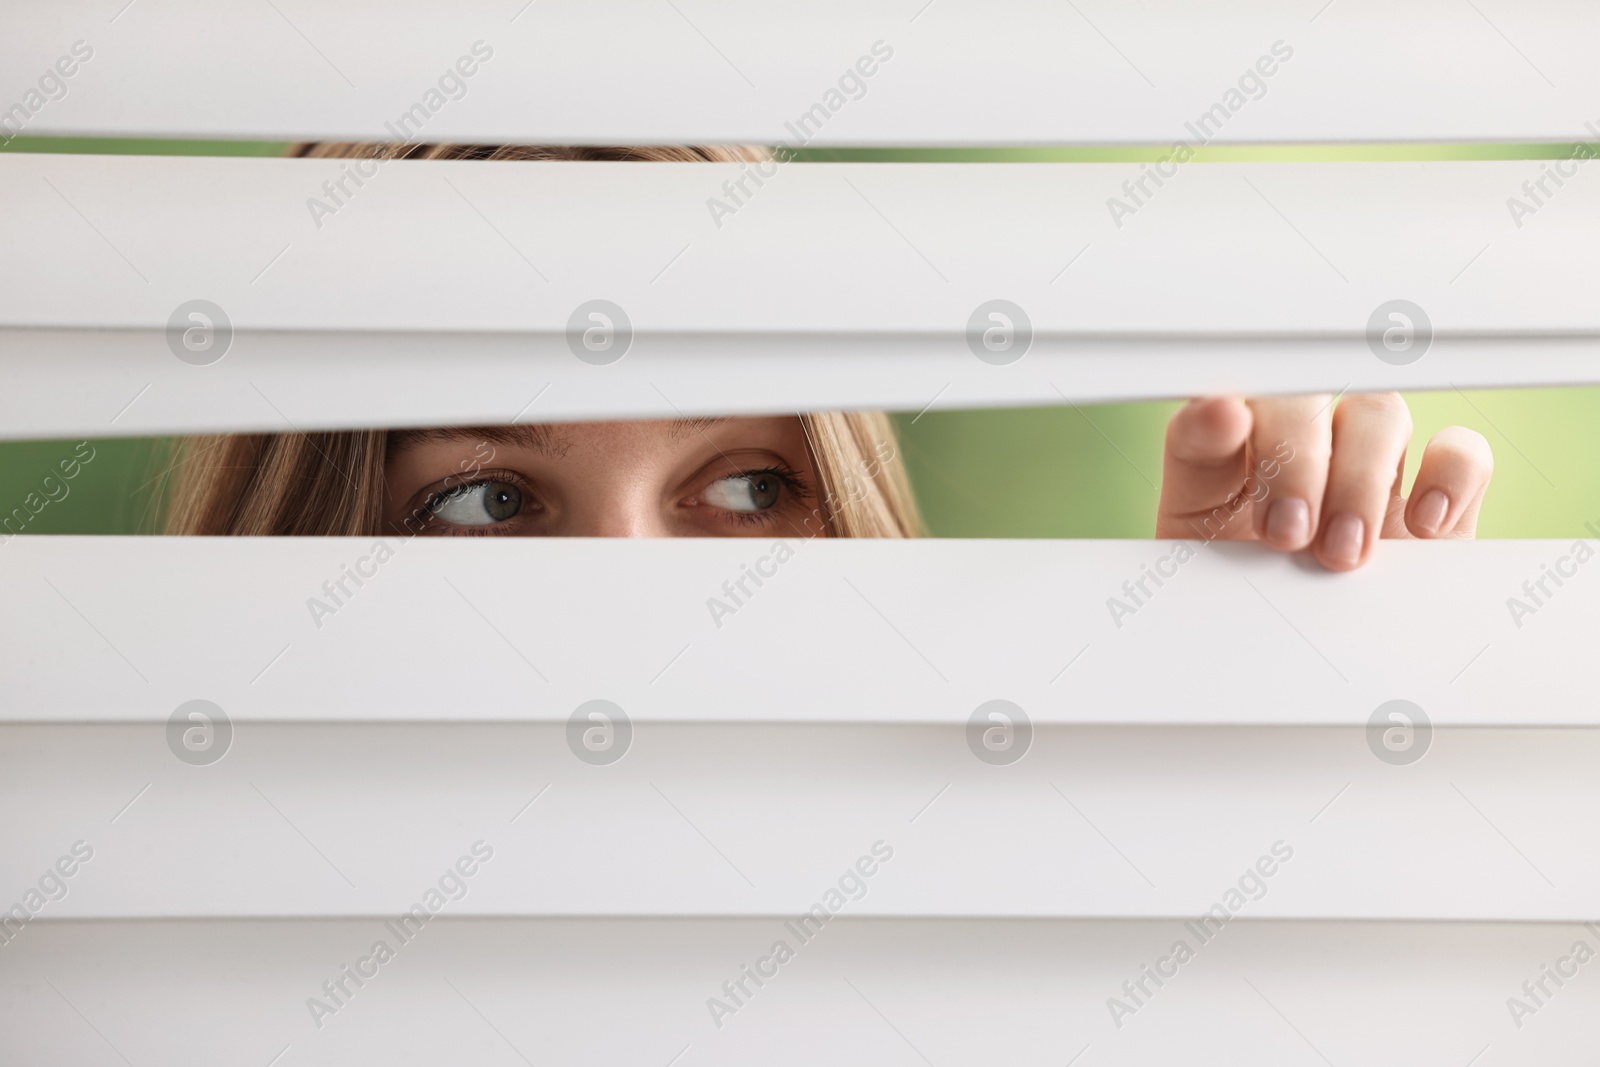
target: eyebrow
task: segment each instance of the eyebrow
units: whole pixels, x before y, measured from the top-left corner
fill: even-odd
[[[540,455],[564,455],[570,443],[555,425],[532,423],[501,426],[447,427],[391,431],[387,445],[390,452],[434,442],[467,442],[486,441],[525,449]],[[711,427],[732,421],[732,416],[673,419],[669,426],[669,435],[675,442],[693,433],[702,433]]]
[[[702,433],[709,428],[732,421],[732,416],[716,417],[680,418],[672,420],[669,429],[669,435],[675,442],[692,433],[698,432]]]
[[[546,425],[538,424],[471,427],[444,427],[393,431],[389,434],[387,448],[390,453],[408,448],[435,442],[471,442],[484,441],[524,448],[541,455],[547,455],[565,450],[565,443]]]

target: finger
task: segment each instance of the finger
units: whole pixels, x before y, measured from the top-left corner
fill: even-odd
[[[1389,502],[1396,494],[1412,426],[1408,408],[1397,393],[1356,395],[1345,399],[1334,411],[1331,460],[1322,510],[1323,518],[1313,553],[1330,571],[1352,570],[1365,562],[1380,534]]]
[[[1251,412],[1244,402],[1235,398],[1209,398],[1190,401],[1174,415],[1167,428],[1162,487],[1157,520],[1157,538],[1217,537],[1250,530],[1248,516],[1240,517],[1243,506],[1230,511],[1230,505],[1239,504],[1247,470],[1247,444],[1251,427]]]
[[[1318,395],[1258,399],[1249,402],[1253,415],[1252,448],[1252,475],[1253,523],[1257,539],[1284,552],[1302,549],[1312,541],[1318,526],[1332,448],[1332,396]]]
[[[1478,516],[1494,467],[1492,448],[1481,433],[1459,426],[1451,426],[1440,431],[1428,442],[1405,511],[1405,527],[1417,538],[1470,538],[1475,535]]]

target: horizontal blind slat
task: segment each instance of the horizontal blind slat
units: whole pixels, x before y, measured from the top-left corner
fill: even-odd
[[[93,848],[66,897],[41,909],[41,919],[398,916],[415,905],[442,916],[799,916],[820,902],[827,913],[856,917],[1195,917],[1220,907],[1220,918],[1588,920],[1600,888],[1600,851],[1570,830],[1600,821],[1600,796],[1591,779],[1600,741],[1594,729],[1454,730],[1433,735],[1422,760],[1398,766],[1375,757],[1361,728],[1038,727],[1024,756],[1002,767],[975,758],[961,727],[896,727],[637,724],[623,758],[599,767],[575,756],[561,726],[240,725],[222,760],[194,767],[169,752],[160,726],[0,727],[0,807],[33,814],[5,828],[0,873],[6,886],[27,887],[77,840]]]
[[[1410,699],[1439,725],[1600,725],[1588,688],[1592,618],[1600,588],[1586,576],[1593,545],[1566,541],[1382,542],[1368,566],[1337,579],[1252,544],[1144,541],[781,539],[460,539],[61,537],[21,536],[2,545],[0,634],[10,663],[0,714],[3,721],[163,723],[184,700],[211,699],[237,721],[564,721],[585,700],[608,698],[638,722],[910,722],[962,724],[983,701],[1006,698],[1039,723],[1361,725],[1386,700]],[[488,653],[498,658],[465,695],[454,669],[421,670],[419,664],[473,663]],[[818,675],[778,685],[791,663]],[[1543,579],[1546,593],[1535,606],[1523,584]],[[1545,578],[1551,568],[1574,572],[1559,588]],[[771,572],[758,588],[746,574]]]
[[[927,408],[1177,396],[1197,391],[1434,388],[1600,380],[1600,307],[1592,298],[1593,250],[1600,241],[1600,183],[1570,182],[1530,218],[1512,219],[1505,204],[1538,169],[1537,163],[1189,165],[1130,216],[1113,220],[1106,205],[1139,170],[1129,165],[790,164],[747,198],[736,216],[713,217],[706,204],[742,175],[737,165],[395,162],[315,223],[306,204],[341,174],[339,161],[12,156],[0,158],[0,191],[15,208],[0,223],[10,254],[0,265],[0,363],[20,386],[0,394],[0,425],[10,437],[452,423],[764,411],[784,406]],[[586,337],[597,300],[609,301],[612,333]],[[209,335],[191,301],[221,309]]]
[[[134,1062],[203,1067],[221,1062],[299,1062],[500,1065],[529,1061],[729,1064],[910,1064],[920,1049],[939,1067],[1082,1061],[1125,1067],[1186,1061],[1201,1047],[1225,1062],[1253,1067],[1299,1062],[1385,1063],[1457,1067],[1485,1051],[1512,1061],[1577,1067],[1584,1062],[1599,1001],[1585,969],[1558,987],[1517,1028],[1505,1006],[1540,969],[1596,938],[1583,928],[1512,925],[1233,923],[1159,985],[1145,978],[1137,1007],[1116,1026],[1107,998],[1135,1005],[1124,989],[1185,935],[1179,923],[835,921],[758,987],[747,978],[737,1004],[722,987],[766,956],[785,931],[772,921],[561,922],[436,920],[358,987],[347,978],[336,1008],[321,986],[369,955],[384,928],[369,922],[103,923],[40,926],[4,950],[11,980],[0,985],[0,1012],[25,1021],[7,1033],[16,1062],[119,1062],[102,1037]],[[735,1011],[715,1021],[706,1001],[714,997]],[[331,1011],[314,1020],[307,1001],[315,996]]]
[[[1562,0],[1472,6],[1433,2],[1395,6],[1368,0],[1287,9],[1272,3],[1088,2],[1062,7],[1043,0],[730,4],[711,0],[507,3],[314,4],[301,0],[223,10],[199,0],[169,0],[111,14],[88,0],[10,6],[0,33],[0,69],[9,72],[4,101],[27,105],[13,121],[23,133],[273,139],[402,137],[474,143],[806,143],[820,145],[1382,141],[1566,141],[1590,136],[1600,81],[1584,45],[1600,33],[1600,18],[1591,6]],[[73,74],[26,96],[62,57]]]

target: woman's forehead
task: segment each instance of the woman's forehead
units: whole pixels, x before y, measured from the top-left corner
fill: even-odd
[[[770,420],[758,418],[707,417],[619,422],[600,422],[561,424],[513,424],[500,426],[448,427],[394,431],[389,436],[390,452],[417,448],[436,443],[474,444],[482,442],[525,450],[540,455],[562,455],[583,439],[613,436],[658,436],[673,443],[723,424],[737,422],[759,424]],[[779,417],[770,421],[784,421]]]

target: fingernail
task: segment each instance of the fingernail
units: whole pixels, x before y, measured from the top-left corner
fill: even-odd
[[[1345,566],[1354,566],[1359,562],[1364,542],[1364,521],[1358,516],[1348,513],[1341,513],[1328,522],[1324,545],[1324,554],[1331,562]]]
[[[1421,531],[1429,533],[1437,533],[1442,527],[1449,510],[1449,498],[1442,490],[1435,488],[1427,492],[1418,500],[1413,509],[1412,526]]]
[[[1297,498],[1284,498],[1276,501],[1269,507],[1266,528],[1267,540],[1276,545],[1287,547],[1299,547],[1309,540],[1311,532],[1309,504],[1304,500]]]

